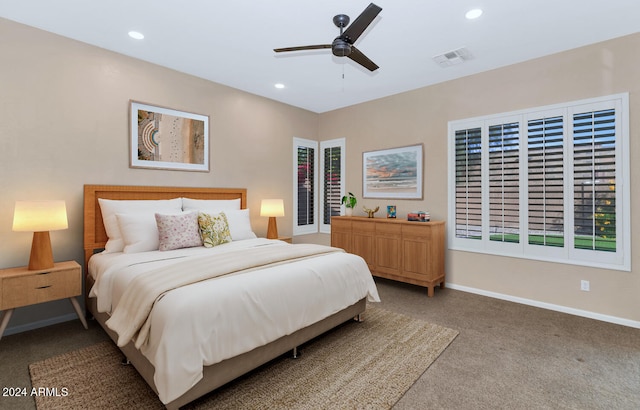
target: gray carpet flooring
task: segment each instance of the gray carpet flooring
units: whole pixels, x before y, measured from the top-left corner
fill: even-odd
[[[448,289],[436,289],[435,298],[426,298],[426,289],[380,279],[376,280],[382,300],[380,307],[458,330],[460,334],[446,350],[393,408],[397,409],[640,409],[640,330]],[[106,340],[107,336],[95,322],[90,322],[89,330],[84,330],[79,321],[73,321],[1,338],[0,343],[0,385],[3,389],[13,387],[31,387],[27,368],[29,363]],[[35,409],[33,398],[0,396],[0,409]]]

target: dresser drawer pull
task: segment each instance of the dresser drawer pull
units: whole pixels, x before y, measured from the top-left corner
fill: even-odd
[[[44,289],[52,287],[50,286],[52,285],[47,285],[45,286],[38,287],[35,289]]]
[[[38,275],[46,275],[52,273],[50,272],[40,272],[42,273],[38,273]]]

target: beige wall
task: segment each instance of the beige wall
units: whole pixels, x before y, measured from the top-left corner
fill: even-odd
[[[246,187],[254,230],[261,236],[266,235],[267,219],[259,216],[259,201],[265,197],[280,197],[285,199],[285,211],[291,216],[292,192],[292,136],[317,140],[317,114],[233,89],[5,20],[0,19],[0,246],[0,268],[26,265],[29,255],[32,234],[11,231],[14,202],[25,199],[65,199],[68,207],[69,229],[50,233],[55,260],[83,260],[82,237],[82,197],[84,184]],[[210,173],[130,169],[128,157],[128,112],[130,99],[210,116],[211,169]],[[68,302],[61,301],[16,310],[9,326],[9,332],[23,329],[25,325],[74,312]],[[280,235],[290,235],[292,231],[291,217],[278,218]]]
[[[66,199],[69,216],[69,230],[51,232],[55,260],[82,259],[82,185],[87,184],[109,184],[248,187],[253,229],[262,237],[266,232],[267,219],[258,217],[260,199],[273,196],[284,197],[287,215],[291,215],[291,146],[293,136],[322,140],[345,137],[347,146],[347,188],[362,199],[362,152],[424,142],[425,152],[424,201],[395,201],[399,215],[415,209],[428,209],[435,220],[447,218],[447,121],[621,92],[630,92],[631,116],[631,174],[639,171],[638,125],[634,102],[640,86],[639,55],[630,51],[640,49],[639,34],[319,115],[1,19],[0,21],[0,228],[0,267],[23,266],[28,260],[31,234],[10,231],[15,200],[28,199]],[[637,296],[640,285],[636,258],[632,258],[633,272],[620,272],[451,251],[447,253],[447,279],[449,283],[640,322]],[[131,169],[128,165],[128,104],[130,99],[211,116],[211,173]],[[63,301],[17,310],[10,323],[9,333],[48,323],[72,312],[70,305]],[[328,234],[299,236],[295,240],[329,244]],[[291,217],[277,219],[280,235],[292,233]],[[590,293],[579,291],[579,279],[591,280]],[[359,205],[387,205],[387,201],[360,199]],[[638,219],[632,216],[633,243],[637,243]],[[632,187],[632,210],[638,197]]]
[[[370,207],[395,203],[400,216],[411,210],[429,210],[433,219],[447,219],[447,125],[449,121],[625,92],[630,94],[630,159],[632,176],[640,172],[639,116],[637,114],[636,97],[640,92],[640,54],[631,50],[640,50],[640,33],[614,40],[483,73],[331,112],[321,114],[319,134],[321,140],[346,136],[347,146],[347,188],[362,199],[362,152],[424,142],[425,158],[424,201],[396,201],[361,199],[360,203]],[[625,272],[532,261],[457,251],[447,251],[447,281],[453,284],[554,305],[640,322],[640,303],[637,295],[640,290],[640,259],[632,253],[632,272]],[[632,184],[631,193],[632,225],[632,245],[639,243],[640,221],[633,213],[639,206],[637,192]],[[591,292],[580,291],[580,279],[590,280]]]

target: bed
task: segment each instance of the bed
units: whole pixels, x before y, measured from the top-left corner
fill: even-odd
[[[84,241],[86,276],[85,289],[86,308],[119,347],[167,408],[178,408],[271,360],[342,323],[359,317],[365,311],[367,301],[380,301],[367,265],[360,257],[332,248],[315,245],[291,245],[280,241],[257,238],[248,225],[247,189],[92,185],[84,185]],[[172,246],[161,223],[192,217],[195,209],[200,217],[213,215],[217,222],[228,222],[227,242],[218,243],[218,231],[213,237],[213,246]],[[160,235],[159,245],[149,243],[149,211],[155,206],[168,207],[153,211]],[[118,238],[113,232],[114,219],[122,229]],[[228,209],[209,211],[211,204]],[[142,204],[140,210],[128,211],[138,204]],[[179,201],[181,210],[172,213]]]

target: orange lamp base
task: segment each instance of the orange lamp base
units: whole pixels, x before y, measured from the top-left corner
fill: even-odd
[[[28,268],[30,270],[40,270],[53,268],[54,264],[49,232],[50,231],[34,232],[33,237],[31,251]]]
[[[267,234],[267,239],[277,239],[278,237],[278,233],[277,229],[276,218],[274,217],[269,217],[268,227]]]

